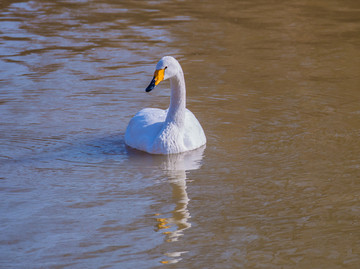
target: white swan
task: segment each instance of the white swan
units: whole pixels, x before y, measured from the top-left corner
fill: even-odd
[[[181,67],[177,60],[170,56],[165,56],[157,63],[155,73],[150,85],[146,88],[146,92],[149,92],[163,80],[170,79],[171,96],[169,109],[165,110],[154,108],[146,108],[139,111],[130,121],[125,133],[125,143],[129,146],[133,148],[153,154],[173,154],[192,150],[203,146],[206,142],[206,138],[203,130],[200,124],[192,112],[186,109],[186,93],[184,75]]]

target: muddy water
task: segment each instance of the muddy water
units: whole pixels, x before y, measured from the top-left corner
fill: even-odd
[[[357,268],[360,262],[360,71],[360,4],[355,1],[199,1],[139,1],[132,3],[117,1],[15,1],[3,0],[0,5],[0,143],[0,268],[156,268],[166,266],[173,268]],[[157,61],[163,55],[175,55],[183,66],[187,87],[187,105],[201,122],[208,139],[206,147],[189,153],[171,156],[151,156],[127,148],[122,140],[129,119],[142,107],[166,108],[169,102],[169,85],[166,81],[149,94],[145,94],[144,89],[150,81]]]

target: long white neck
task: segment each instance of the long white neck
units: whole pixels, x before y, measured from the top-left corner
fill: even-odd
[[[179,126],[179,127],[184,125],[185,120],[186,102],[186,92],[184,76],[183,72],[180,67],[179,71],[174,77],[170,78],[171,95],[170,104],[165,123],[172,123]]]

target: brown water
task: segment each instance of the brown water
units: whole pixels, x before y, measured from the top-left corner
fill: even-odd
[[[359,268],[360,255],[360,1],[347,1],[130,1],[47,1],[43,0],[23,1],[2,0],[0,4],[0,251],[0,268],[344,268]],[[187,103],[202,124],[208,139],[206,147],[193,152],[171,156],[152,156],[128,149],[123,142],[125,129],[130,118],[143,107],[167,107],[169,100],[169,83],[165,82],[149,95],[143,91],[151,79],[156,63],[163,55],[174,55],[183,66],[188,90]]]

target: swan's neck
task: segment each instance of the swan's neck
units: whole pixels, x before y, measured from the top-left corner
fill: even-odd
[[[170,78],[171,95],[170,104],[165,122],[174,124],[180,127],[184,125],[185,120],[186,100],[186,93],[185,82],[183,72],[180,68],[180,70],[175,77]]]

